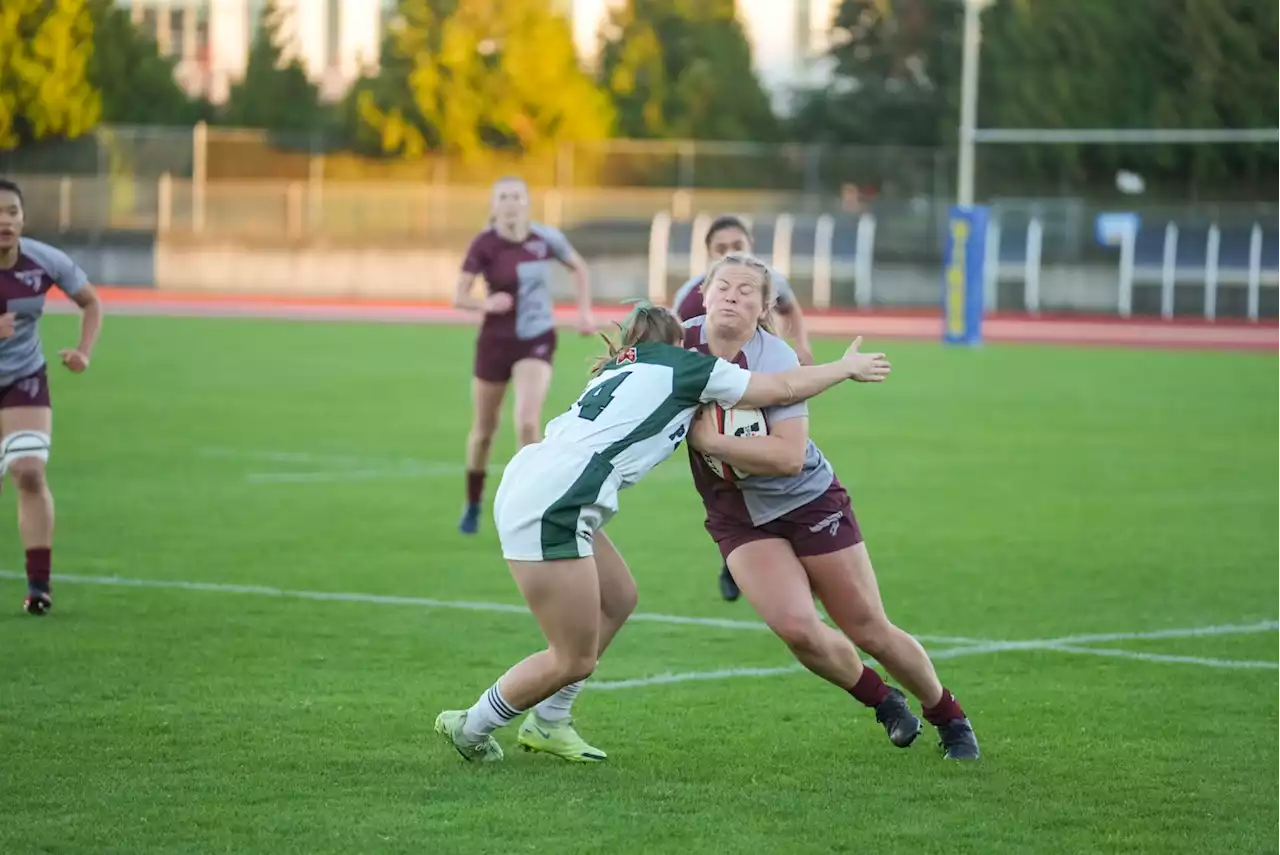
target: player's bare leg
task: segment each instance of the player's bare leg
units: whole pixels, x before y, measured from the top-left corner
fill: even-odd
[[[593,672],[598,656],[600,627],[599,612],[600,594],[598,574],[592,557],[542,562],[508,561],[512,573],[549,645],[513,666],[466,711],[454,710],[441,713],[436,722],[436,731],[448,737],[465,759],[486,761],[501,760],[502,753],[491,733],[564,687],[588,677]]]
[[[458,529],[464,534],[475,534],[478,529],[483,493],[493,440],[499,425],[501,410],[507,387],[507,383],[495,383],[473,378],[472,385],[473,418],[467,441],[466,456],[466,503]]]
[[[809,576],[788,542],[781,539],[767,539],[744,544],[731,553],[728,562],[744,594],[760,616],[787,645],[798,661],[811,671],[847,692],[864,705],[875,710],[877,718],[895,746],[906,747],[912,743],[920,731],[920,722],[909,710],[901,693],[887,686],[875,670],[864,665],[850,639],[824,622],[815,609]]]
[[[516,361],[512,368],[512,383],[515,392],[514,413],[517,449],[541,441],[542,412],[552,378],[552,365],[543,359],[530,358]]]
[[[19,538],[24,548],[28,589],[23,608],[30,614],[43,615],[52,607],[50,582],[54,525],[54,502],[46,477],[46,460],[49,452],[46,444],[41,455],[23,456],[22,452],[11,453],[6,460],[5,472],[17,491]],[[46,407],[19,407],[0,410],[0,438],[11,437],[28,432],[33,437],[44,436],[46,442],[52,431],[52,411]],[[24,442],[22,447],[32,449],[31,442]]]
[[[885,612],[865,543],[860,543],[845,550],[801,559],[817,594],[832,619],[857,646],[872,656],[920,701],[926,719],[938,729],[947,757],[955,759],[978,759],[978,744],[963,710],[950,692],[941,683],[926,651],[915,638],[889,621]]]
[[[519,741],[526,748],[550,753],[568,760],[581,761],[606,759],[606,753],[586,743],[573,728],[571,715],[573,703],[586,682],[585,679],[569,684],[536,705],[520,728]],[[600,597],[600,618],[597,659],[601,658],[617,633],[634,611],[638,602],[638,594],[635,581],[622,557],[603,531],[596,531],[593,542],[593,550],[599,579]]]
[[[847,689],[855,684],[861,675],[863,665],[852,643],[840,633],[823,623],[815,608],[807,577],[787,542],[780,539],[767,539],[747,543],[734,550],[728,560],[743,593],[760,616],[788,647],[797,660],[812,672],[834,684]]]

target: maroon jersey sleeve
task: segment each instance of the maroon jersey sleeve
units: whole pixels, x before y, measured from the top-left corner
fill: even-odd
[[[474,275],[483,273],[488,266],[490,245],[489,233],[486,229],[475,237],[469,246],[461,268],[463,272]]]

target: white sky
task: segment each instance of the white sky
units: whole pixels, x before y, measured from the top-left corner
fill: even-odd
[[[753,51],[757,68],[769,72],[775,69],[783,70],[790,65],[794,42],[795,0],[738,0],[739,14],[753,43]],[[573,0],[575,41],[581,56],[593,57],[596,49],[596,32],[608,6],[617,0]],[[801,2],[810,2],[816,14],[825,7],[829,15],[830,0],[815,2],[808,0],[797,0]]]

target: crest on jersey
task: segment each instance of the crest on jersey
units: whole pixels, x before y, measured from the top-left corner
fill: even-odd
[[[544,240],[535,239],[526,242],[524,245],[525,250],[536,256],[539,259],[543,259],[547,256],[548,248]]]
[[[13,275],[23,284],[34,291],[38,292],[42,289],[44,277],[44,272],[40,270],[27,270],[23,271],[15,271]]]
[[[633,364],[637,362],[637,353],[636,348],[632,347],[620,352],[615,360],[617,365]]]

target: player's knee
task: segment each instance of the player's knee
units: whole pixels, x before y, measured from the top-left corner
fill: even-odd
[[[31,458],[15,460],[9,465],[8,470],[18,490],[25,493],[42,493],[47,486],[45,461]]]
[[[884,614],[880,612],[866,615],[854,621],[847,627],[843,628],[851,640],[859,647],[874,657],[878,657],[885,651],[891,640],[891,636],[895,629]]]
[[[817,655],[824,649],[823,625],[816,615],[796,614],[798,615],[785,615],[770,622],[770,626],[783,642],[797,655]]]
[[[482,417],[476,420],[473,424],[470,433],[472,442],[487,444],[491,442],[497,430],[498,424],[497,418]]]
[[[599,654],[595,651],[557,651],[556,662],[565,685],[589,678],[596,668]]]
[[[517,436],[521,446],[533,444],[539,442],[541,438],[541,431],[537,420],[533,418],[523,417],[517,420]]]
[[[489,424],[476,424],[472,428],[468,438],[468,445],[471,450],[481,456],[482,459],[487,458],[492,445],[496,426]]]
[[[45,489],[45,470],[50,451],[51,437],[47,433],[40,431],[18,431],[4,437],[0,442],[0,477],[7,473],[12,477],[18,489],[24,492],[38,492]]]

